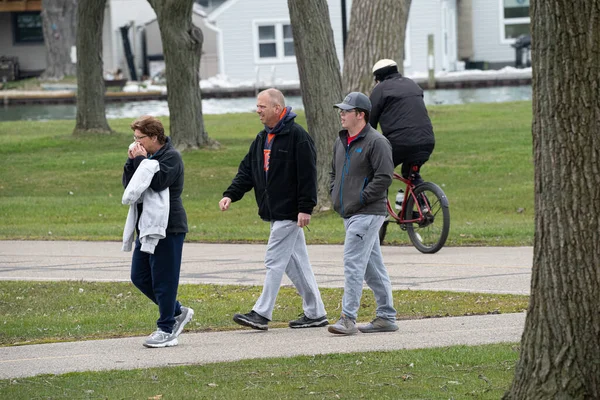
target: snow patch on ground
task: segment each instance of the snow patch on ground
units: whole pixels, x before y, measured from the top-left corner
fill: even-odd
[[[524,79],[531,78],[533,69],[529,68],[518,69],[513,67],[505,67],[499,70],[469,70],[450,72],[443,71],[436,73],[435,78],[439,81],[454,81],[516,79]],[[234,81],[223,75],[218,75],[213,77],[200,81],[200,85],[201,89],[227,89],[265,87],[292,88],[299,87],[301,82],[294,80],[288,80],[276,79],[272,82]],[[166,94],[166,85],[152,84],[152,81],[144,82],[130,82],[125,86],[124,91],[131,92],[158,91]],[[417,72],[406,76],[415,80],[425,80],[429,77],[427,72]]]

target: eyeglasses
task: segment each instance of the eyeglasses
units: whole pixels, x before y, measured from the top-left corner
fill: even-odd
[[[354,112],[355,114],[356,110],[357,109],[344,110],[340,109],[339,112],[340,115],[345,115],[349,113]]]
[[[148,137],[147,135],[139,136],[133,135],[134,142],[135,141],[137,141],[142,139]]]

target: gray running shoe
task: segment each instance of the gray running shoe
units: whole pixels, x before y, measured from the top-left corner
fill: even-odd
[[[328,320],[326,316],[321,316],[323,317],[313,319],[309,318],[304,314],[301,314],[297,320],[290,321],[289,324],[290,328],[303,328],[318,327],[322,327],[328,325]]]
[[[175,346],[179,343],[178,342],[176,335],[172,333],[168,333],[163,331],[159,328],[149,336],[146,340],[143,345],[150,348],[159,348]]]
[[[393,332],[399,329],[398,325],[394,322],[380,317],[377,317],[371,322],[365,325],[358,326],[358,330],[359,330],[363,333],[390,332]]]
[[[268,322],[270,321],[253,310],[246,314],[234,314],[233,318],[234,322],[235,322],[243,326],[251,327],[251,328],[259,330],[268,330]]]
[[[173,332],[177,338],[181,334],[186,324],[191,321],[194,314],[194,310],[188,307],[181,306],[181,313],[175,317],[175,323],[173,327]]]
[[[356,322],[342,314],[339,320],[335,324],[328,326],[328,331],[335,334],[350,335],[355,334],[359,331],[356,326]]]

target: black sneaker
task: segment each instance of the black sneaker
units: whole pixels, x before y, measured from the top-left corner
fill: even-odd
[[[305,314],[301,314],[299,318],[295,320],[289,322],[289,328],[304,328],[317,327],[321,327],[325,326],[329,324],[327,317],[323,316],[319,318],[313,319],[306,317]]]
[[[258,314],[253,310],[246,314],[235,314],[233,317],[233,321],[243,326],[246,326],[254,329],[261,330],[268,330],[268,324],[269,320],[266,318]]]

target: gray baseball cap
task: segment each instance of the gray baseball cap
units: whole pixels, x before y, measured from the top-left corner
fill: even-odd
[[[359,109],[366,111],[369,113],[371,112],[371,103],[369,99],[365,94],[358,92],[350,92],[344,99],[342,103],[335,104],[334,107],[344,110]]]

